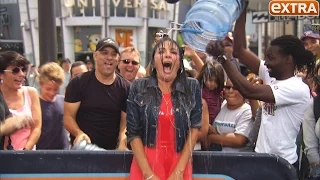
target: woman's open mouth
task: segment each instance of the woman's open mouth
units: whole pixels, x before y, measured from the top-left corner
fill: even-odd
[[[172,72],[172,62],[168,61],[164,62],[163,63],[163,69],[164,73],[168,73],[168,74]]]

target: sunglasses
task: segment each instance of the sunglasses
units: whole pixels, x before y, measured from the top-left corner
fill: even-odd
[[[11,70],[3,70],[6,72],[10,72],[15,75],[16,74],[18,74],[21,70],[24,74],[27,70],[27,68],[23,67],[16,67]]]
[[[239,90],[233,86],[225,86],[223,87],[227,90],[230,90],[232,88],[234,90]]]
[[[127,59],[123,59],[125,60],[120,60],[125,64],[130,64],[131,61],[132,65],[139,65],[139,62],[133,60]]]

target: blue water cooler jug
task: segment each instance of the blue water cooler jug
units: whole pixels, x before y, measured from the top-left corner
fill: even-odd
[[[210,40],[224,39],[232,28],[233,23],[237,20],[243,10],[245,6],[245,0],[198,0],[191,8],[188,12],[186,16],[185,20],[181,28],[182,32],[182,36],[186,44],[190,46],[194,49],[200,51],[205,52],[206,46]]]

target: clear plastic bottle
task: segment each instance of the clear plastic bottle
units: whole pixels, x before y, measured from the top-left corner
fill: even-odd
[[[243,10],[245,4],[245,0],[198,0],[187,13],[186,18],[182,26],[182,36],[185,42],[190,46],[196,50],[204,52],[207,44],[211,40],[224,39],[229,31],[231,31],[232,25],[239,16]]]
[[[106,151],[105,149],[101,148],[94,144],[90,144],[88,143],[84,140],[83,140],[79,142],[72,147],[71,150],[78,150],[93,151]]]

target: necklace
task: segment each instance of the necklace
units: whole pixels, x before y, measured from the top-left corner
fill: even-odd
[[[161,98],[164,100],[166,107],[166,112],[164,112],[164,114],[166,118],[167,119],[169,120],[172,126],[176,129],[174,121],[173,109],[172,104],[170,105],[170,109],[169,107],[169,103],[171,103],[171,98],[171,94],[170,93],[168,94],[162,94],[163,97]]]
[[[163,94],[163,99],[165,102],[167,108],[168,108],[169,102],[172,99],[170,98],[170,94],[169,95],[168,94]],[[169,98],[167,96],[169,96]],[[167,98],[168,98],[168,99]]]

